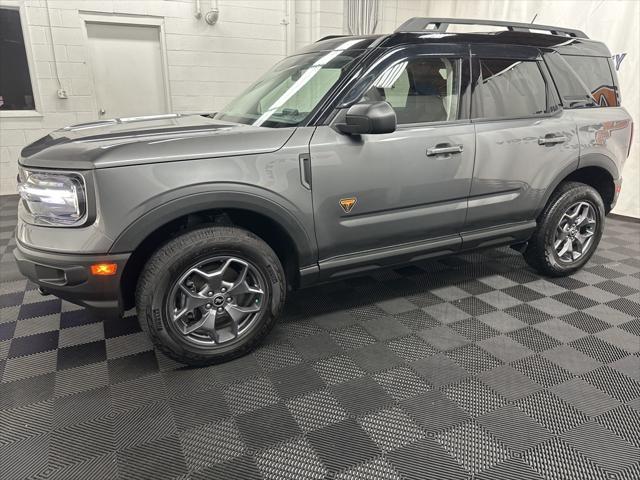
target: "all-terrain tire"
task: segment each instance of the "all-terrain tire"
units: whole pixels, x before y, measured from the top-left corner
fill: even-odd
[[[591,186],[577,182],[562,182],[554,192],[537,220],[537,227],[523,254],[526,262],[532,267],[543,274],[554,277],[567,276],[572,274],[584,266],[596,250],[604,230],[605,212],[604,203],[599,193]],[[596,222],[592,242],[587,252],[573,262],[562,262],[553,247],[555,233],[561,219],[567,210],[578,202],[585,202],[593,207],[596,217]]]
[[[200,366],[222,363],[246,354],[256,347],[272,328],[283,307],[286,294],[286,284],[284,271],[277,255],[262,239],[242,228],[223,226],[212,226],[190,231],[171,240],[156,251],[147,262],[139,278],[136,291],[136,305],[140,324],[157,348],[169,357],[179,362],[194,366]],[[213,255],[228,255],[248,261],[255,267],[265,281],[264,306],[249,330],[235,341],[211,347],[196,345],[188,341],[172,326],[167,305],[169,293],[179,275],[191,266]]]

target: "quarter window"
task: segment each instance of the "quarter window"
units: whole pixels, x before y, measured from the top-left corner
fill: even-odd
[[[546,83],[537,62],[531,61],[492,59],[480,59],[480,79],[473,93],[472,116],[476,118],[495,118],[524,117],[546,113],[548,109],[548,99]]]
[[[563,103],[566,108],[589,107],[596,106],[587,86],[583,82],[560,54],[554,52],[545,55],[545,59],[548,67]]]
[[[0,110],[34,110],[35,106],[32,88],[19,12],[18,9],[0,8],[0,60],[2,64],[0,68]]]
[[[387,101],[395,110],[397,117],[398,124],[407,124],[456,120],[458,116],[460,59],[447,58],[417,57],[412,59],[405,59],[394,63],[386,67],[359,101],[364,102]]]
[[[602,107],[615,106],[619,105],[617,88],[614,83],[612,74],[608,58],[564,55],[563,58],[575,73],[583,82],[592,98],[596,106]]]

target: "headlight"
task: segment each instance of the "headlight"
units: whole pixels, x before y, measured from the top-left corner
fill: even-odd
[[[83,221],[87,213],[86,202],[86,191],[82,175],[71,173],[53,173],[42,171],[30,171],[20,168],[18,190],[28,217],[26,220],[30,223],[45,225],[72,226],[76,225]]]

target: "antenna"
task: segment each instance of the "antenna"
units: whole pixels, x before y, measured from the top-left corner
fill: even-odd
[[[536,13],[530,23],[533,24],[536,19],[538,15],[538,13]]]

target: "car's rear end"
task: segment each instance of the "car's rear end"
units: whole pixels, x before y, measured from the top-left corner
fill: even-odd
[[[633,133],[633,121],[627,110],[622,106],[621,93],[615,69],[608,49],[603,43],[587,40],[569,42],[544,57],[552,74],[565,110],[570,112],[578,127],[580,150],[580,169],[605,166],[612,178],[601,178],[602,183],[610,185],[608,198],[604,198],[607,212],[613,209],[621,190],[623,165],[629,156]]]

